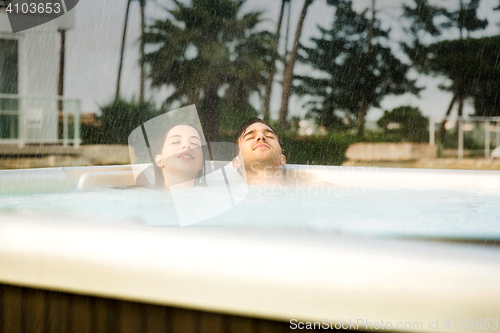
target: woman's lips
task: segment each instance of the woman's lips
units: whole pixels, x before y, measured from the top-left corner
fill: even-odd
[[[179,158],[183,160],[190,160],[194,159],[193,155],[191,153],[187,152],[183,152],[179,154],[178,153],[177,158]]]

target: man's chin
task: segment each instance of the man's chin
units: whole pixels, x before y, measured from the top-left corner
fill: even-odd
[[[262,169],[266,167],[268,168],[271,167],[271,168],[278,167],[281,165],[279,162],[274,159],[270,158],[262,158],[260,159],[254,159],[245,163],[245,167],[247,168],[251,167],[253,169]]]
[[[255,162],[266,163],[266,164],[273,160],[273,158],[271,155],[267,154],[258,154],[254,156],[253,155],[252,161]]]
[[[252,156],[253,154],[254,158],[258,158],[262,159],[263,158],[267,159],[272,158],[273,154],[273,153],[270,149],[258,148],[256,150],[252,151]]]

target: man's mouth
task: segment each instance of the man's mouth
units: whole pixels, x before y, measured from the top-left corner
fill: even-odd
[[[193,155],[191,153],[187,152],[183,152],[181,153],[176,157],[178,158],[187,160],[192,159],[194,159]]]
[[[263,143],[259,144],[256,144],[258,145],[254,146],[253,150],[256,150],[258,148],[265,148],[270,149],[268,148],[270,147],[265,144],[261,144]]]

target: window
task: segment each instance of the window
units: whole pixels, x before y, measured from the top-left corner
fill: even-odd
[[[6,96],[3,94],[13,95],[18,94],[18,41],[9,39],[0,39],[0,139],[12,139],[18,137],[18,117],[19,103],[18,99]]]

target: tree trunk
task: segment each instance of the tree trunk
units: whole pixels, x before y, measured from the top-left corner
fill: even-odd
[[[286,31],[285,40],[285,48],[284,59],[284,63],[285,65],[289,58],[289,52],[288,48],[289,42],[290,28],[291,10],[291,4],[289,1],[289,4],[287,16],[287,23],[286,27],[287,27]]]
[[[292,90],[293,78],[293,71],[296,60],[298,56],[298,52],[299,42],[302,30],[303,25],[307,12],[309,6],[313,0],[305,0],[305,1],[298,24],[295,36],[294,44],[288,61],[285,66],[283,78],[283,87],[281,105],[279,116],[279,121],[282,125],[286,125],[288,112],[288,105]]]
[[[458,18],[459,33],[460,37],[459,38],[461,41],[463,38],[463,28],[464,30],[463,18],[461,17]],[[464,5],[462,0],[460,0],[460,8],[459,13],[463,13],[464,9]]]
[[[119,66],[117,81],[116,92],[115,97],[115,101],[119,99],[120,89],[121,74],[122,70],[123,62],[124,51],[126,35],[127,25],[128,19],[131,0],[128,0],[126,10],[125,21],[123,31],[122,41],[121,48]]]
[[[369,31],[367,39],[367,51],[364,56],[365,60],[365,67],[364,69],[366,73],[368,70],[368,64],[367,62],[372,52],[372,46],[373,32],[375,20],[375,0],[372,0],[372,15],[370,23]],[[358,114],[358,138],[364,138],[365,117],[367,112],[368,106],[368,102],[365,96],[363,96]]]
[[[203,125],[203,130],[206,137],[206,141],[210,142],[214,142],[218,141],[219,137],[219,104],[218,87],[215,83],[214,85],[209,85],[203,102],[203,117],[202,121]]]
[[[460,94],[458,98],[459,98],[459,104],[457,112],[458,113],[458,117],[461,118],[463,113],[463,109],[464,101],[463,95]]]
[[[264,119],[268,119],[270,115],[270,103],[272,91],[272,87],[274,79],[274,76],[276,72],[276,68],[274,66],[269,73],[269,77],[266,84],[265,96],[264,101],[263,115]],[[284,12],[285,4],[288,0],[282,0],[282,4],[278,22],[277,27],[276,38],[276,42],[275,53],[273,53],[271,61],[272,66],[276,65],[279,43],[282,21]]]
[[[144,101],[144,94],[145,86],[144,88],[145,80],[144,55],[144,44],[145,22],[145,1],[147,0],[140,0],[141,14],[141,30],[140,53],[140,84],[139,103],[143,103]]]
[[[363,98],[362,102],[361,100],[360,109],[358,115],[358,130],[357,134],[358,138],[363,138],[364,136],[365,119],[367,108],[367,102],[366,98]]]
[[[60,30],[61,39],[60,52],[59,70],[58,89],[58,96],[62,98],[64,94],[64,83],[65,61],[65,46],[66,34],[66,30]],[[58,102],[58,111],[61,112],[63,111],[63,101],[61,98]]]
[[[460,94],[458,98],[459,102],[457,113],[458,113],[458,118],[462,118],[463,111],[464,99],[462,94]],[[458,138],[460,134],[458,128],[458,121],[457,124],[457,142],[459,141]]]
[[[445,130],[446,119],[451,113],[453,106],[455,103],[458,97],[457,93],[456,95],[455,93],[450,103],[446,113],[445,116],[445,118],[441,123],[438,130],[437,135],[436,137],[438,142],[444,143],[444,139],[446,128]]]

